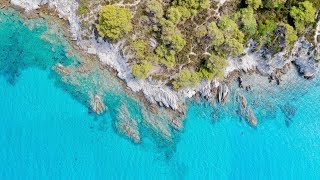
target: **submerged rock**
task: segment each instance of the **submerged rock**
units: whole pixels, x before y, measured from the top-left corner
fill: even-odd
[[[59,74],[67,76],[70,76],[71,74],[70,70],[63,66],[62,64],[58,63],[54,68]]]
[[[172,124],[170,119],[167,119],[166,115],[164,113],[162,116],[160,111],[159,114],[154,114],[150,112],[146,111],[143,111],[143,121],[146,126],[150,128],[155,132],[166,140],[171,141],[173,137],[172,136],[170,125]]]
[[[258,122],[257,119],[254,114],[253,110],[249,107],[246,99],[245,96],[240,94],[238,97],[239,107],[240,108],[239,115],[243,117],[242,118],[246,119],[249,124],[253,127],[256,127]]]
[[[248,117],[248,122],[249,122],[251,126],[256,127],[257,125],[257,118],[256,118],[254,113],[253,112],[251,108],[249,108],[248,110],[247,119]]]
[[[171,118],[170,120],[171,124],[175,129],[182,130],[183,126],[181,119],[175,118]]]
[[[140,143],[141,141],[141,139],[137,121],[136,121],[132,118],[131,117],[129,112],[126,106],[124,105],[122,105],[117,111],[118,115],[117,116],[117,121],[115,124],[116,127],[118,131],[122,134],[126,136],[130,139],[135,143]]]
[[[243,110],[247,109],[247,102],[246,98],[242,95],[239,95],[240,106],[241,110]]]
[[[286,105],[285,103],[285,105],[281,107],[281,111],[282,111],[286,118],[285,119],[286,125],[289,126],[291,122],[291,120],[294,116],[296,113],[296,107],[293,106],[287,103]]]
[[[90,104],[92,111],[96,112],[97,114],[101,114],[105,112],[106,108],[105,104],[103,102],[100,97],[101,96],[95,95],[93,98],[93,95],[91,95],[90,100]]]

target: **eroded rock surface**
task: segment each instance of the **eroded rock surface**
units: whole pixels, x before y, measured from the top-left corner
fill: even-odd
[[[140,143],[141,141],[141,139],[138,125],[137,121],[136,121],[131,117],[129,112],[126,106],[124,105],[122,105],[117,111],[117,120],[115,123],[115,125],[117,129],[120,133],[124,135],[130,139],[135,143]]]
[[[225,84],[223,84],[219,86],[218,89],[218,94],[217,99],[219,103],[223,103],[227,102],[227,101],[229,97],[229,89],[227,85]]]
[[[90,100],[90,104],[92,111],[96,112],[97,114],[101,114],[105,112],[106,108],[106,107],[102,100],[100,96],[96,95],[95,96],[91,95]]]
[[[239,115],[245,119],[246,119],[246,120],[252,127],[256,127],[258,123],[258,121],[251,107],[249,107],[246,99],[244,95],[239,94],[238,97],[239,106],[240,112],[239,112],[240,114]]]
[[[314,57],[315,59],[315,50],[313,45],[305,40],[304,38],[300,38],[297,42],[292,52],[292,57],[296,66],[298,67],[300,74],[302,74],[304,78],[308,79],[312,79],[314,76],[316,72],[316,67],[317,67]]]

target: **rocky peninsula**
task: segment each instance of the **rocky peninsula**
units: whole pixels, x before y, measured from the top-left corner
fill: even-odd
[[[105,5],[113,5],[131,10],[134,22],[143,7],[147,6],[143,0],[99,3],[98,1],[86,2],[79,0],[5,0],[0,4],[22,8],[25,13],[31,13],[46,6],[53,11],[62,19],[68,22],[68,27],[70,34],[70,40],[79,47],[81,52],[98,57],[101,65],[111,68],[116,71],[118,77],[124,81],[129,89],[135,93],[141,92],[149,103],[158,105],[184,114],[186,109],[185,105],[187,99],[198,95],[213,102],[222,104],[227,102],[230,96],[229,83],[232,79],[238,79],[240,87],[250,91],[250,86],[242,87],[242,75],[247,73],[258,74],[268,77],[270,82],[275,81],[280,85],[282,74],[286,74],[291,67],[296,66],[300,74],[306,79],[310,79],[315,76],[320,58],[320,23],[319,8],[314,14],[314,21],[304,25],[308,28],[299,33],[295,32],[291,44],[286,44],[290,41],[288,37],[289,31],[299,31],[297,24],[295,29],[289,25],[279,24],[273,29],[276,39],[268,40],[277,45],[276,50],[272,46],[257,42],[257,38],[249,37],[241,37],[247,39],[242,47],[243,51],[238,53],[232,52],[225,55],[225,64],[216,72],[210,71],[210,57],[224,53],[230,49],[220,52],[221,46],[233,49],[230,44],[215,47],[210,51],[211,45],[205,45],[211,43],[217,35],[217,25],[211,24],[204,28],[202,35],[200,29],[204,26],[197,26],[197,32],[200,32],[199,44],[190,47],[196,49],[200,47],[199,58],[195,60],[197,66],[189,62],[185,64],[183,63],[172,66],[166,61],[159,64],[154,63],[146,77],[141,78],[137,77],[137,73],[133,72],[135,63],[141,65],[145,62],[135,60],[139,54],[131,51],[133,46],[130,42],[137,42],[129,36],[141,36],[141,34],[129,34],[116,41],[101,36],[97,31],[96,26],[100,12]],[[225,16],[234,16],[230,19],[239,19],[240,25],[245,17],[236,11],[245,13],[252,10],[262,8],[261,1],[246,1],[249,5],[241,5],[241,1],[234,0],[204,1],[210,3],[207,12],[210,16],[204,21],[216,22]],[[116,126],[119,131],[125,134],[136,143],[140,142],[139,132],[136,123],[130,116],[125,106],[120,107],[126,114],[118,115],[121,120]],[[251,108],[247,106],[246,98],[240,94],[238,100],[242,116],[246,118],[250,126],[257,126],[258,121]],[[102,95],[92,94],[90,106],[92,110],[99,114],[103,113],[107,108],[101,99]],[[164,136],[170,137],[171,135],[166,126],[160,123],[149,122],[149,124],[160,130]],[[54,67],[59,73],[69,77],[73,72],[58,64]],[[178,129],[182,128],[182,121],[174,117],[170,121],[170,125]],[[201,73],[208,73],[208,76],[202,75],[197,82],[191,84],[193,73]],[[191,75],[187,79],[186,86],[180,86],[179,78],[183,77],[181,72],[186,72],[186,76]],[[158,47],[160,42],[154,38],[149,38],[149,47]],[[190,19],[203,18],[200,13],[193,12]],[[191,51],[187,53],[190,58],[199,52]],[[149,114],[144,114],[149,121],[156,121],[156,119],[148,118]],[[174,17],[165,17],[169,20],[180,15],[172,13]],[[211,37],[209,26],[215,32]],[[251,2],[260,2],[256,7]],[[155,18],[155,12],[151,11],[152,18]],[[206,66],[196,67],[205,62]],[[213,67],[221,67],[213,62]],[[179,62],[179,55],[177,55],[175,60]],[[320,4],[314,4],[316,9]],[[233,3],[239,5],[234,8]],[[237,33],[244,34],[236,29]],[[139,32],[141,29],[133,29]],[[231,12],[237,12],[232,15]],[[169,77],[165,76],[166,72]],[[164,2],[153,0],[157,2]]]

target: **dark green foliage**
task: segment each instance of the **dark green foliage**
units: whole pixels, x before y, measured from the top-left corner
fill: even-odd
[[[174,89],[176,90],[180,89],[184,87],[194,87],[198,82],[199,84],[200,78],[199,73],[196,72],[191,70],[188,70],[184,69],[186,70],[181,70],[178,77],[174,80],[173,85]]]
[[[144,62],[140,64],[134,64],[132,67],[132,74],[136,77],[140,79],[146,79],[148,77],[149,73],[152,68],[152,64],[148,62]]]
[[[315,22],[315,18],[316,10],[313,6],[313,4],[308,1],[306,1],[299,3],[298,6],[293,6],[290,11],[290,15],[294,20],[294,24],[297,31],[301,33],[302,32],[305,30],[305,26],[308,24]]]
[[[132,26],[131,22],[132,16],[131,12],[128,9],[122,8],[116,5],[107,5],[102,7],[101,11],[99,13],[98,25],[96,26],[100,36],[104,38],[108,38],[112,41],[115,41],[122,37],[130,31],[132,30]]]
[[[214,77],[223,78],[224,74],[224,69],[227,65],[226,59],[220,56],[214,54],[213,53],[207,61],[206,64],[206,68],[212,73]]]

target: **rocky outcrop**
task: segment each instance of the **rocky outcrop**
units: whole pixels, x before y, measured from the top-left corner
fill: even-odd
[[[225,75],[227,75],[234,71],[237,71],[248,72],[257,70],[261,75],[268,76],[272,74],[275,70],[280,69],[290,62],[290,60],[289,59],[285,57],[286,53],[285,51],[277,53],[278,54],[273,55],[267,50],[269,49],[264,49],[264,48],[257,51],[256,48],[255,42],[251,41],[249,41],[249,46],[245,51],[245,55],[236,58],[232,57],[228,57],[228,66],[225,70]]]
[[[99,97],[101,96],[95,95],[96,96],[90,95],[90,104],[92,111],[93,111],[98,114],[101,114],[105,112],[106,108],[106,107],[101,98]]]
[[[63,18],[69,21],[70,31],[72,35],[73,40],[76,40],[80,38],[80,23],[79,19],[76,15],[76,11],[78,7],[78,2],[75,0],[10,0],[10,3],[16,6],[18,6],[28,11],[34,10],[39,8],[44,5],[48,5],[49,7],[54,9],[57,11],[60,18]]]
[[[104,65],[108,65],[114,69],[118,72],[118,77],[126,81],[127,85],[132,91],[137,92],[142,91],[146,98],[150,103],[157,103],[161,106],[167,107],[177,111],[183,112],[184,110],[183,105],[185,101],[185,97],[180,93],[173,90],[162,82],[158,82],[149,80],[139,80],[133,77],[131,70],[127,62],[130,57],[121,54],[122,42],[112,45],[104,41],[99,37],[98,40],[94,39],[88,40],[90,41],[82,40],[81,45],[83,49],[87,49],[89,54],[94,54],[98,55],[100,60]]]
[[[218,90],[217,99],[219,103],[223,103],[227,102],[228,99],[230,95],[229,93],[229,89],[226,84],[221,84],[218,88]]]
[[[204,80],[196,88],[187,88],[178,92],[167,86],[165,82],[153,81],[149,79],[145,80],[139,80],[133,77],[128,61],[130,57],[122,54],[123,47],[121,42],[114,44],[109,43],[100,38],[95,38],[94,34],[89,36],[93,38],[87,40],[82,38],[81,36],[83,32],[80,27],[80,21],[76,14],[76,10],[78,7],[78,0],[11,0],[10,2],[25,9],[27,12],[38,8],[43,5],[47,5],[51,8],[55,9],[61,18],[68,20],[72,37],[83,50],[90,54],[93,54],[98,56],[102,64],[111,67],[117,71],[118,77],[124,80],[129,88],[135,92],[142,92],[150,103],[158,104],[165,107],[170,108],[176,111],[184,112],[185,99],[194,96],[198,91],[201,96],[208,98],[217,97],[219,103],[223,103],[227,101],[229,95],[229,91],[227,85],[221,85],[216,81],[210,81]],[[271,75],[276,69],[281,68],[292,61],[292,58],[285,58],[285,52],[281,52],[273,56],[265,49],[260,50],[257,52],[255,51],[256,47],[254,42],[250,40],[249,46],[246,50],[245,55],[237,58],[228,58],[228,66],[225,70],[225,75],[227,75],[234,71],[242,71],[246,72],[254,70],[258,70],[262,75]],[[294,60],[299,68],[300,72],[307,78],[313,77],[315,68],[311,58],[300,57],[298,58],[294,58]],[[317,27],[317,33],[319,36],[320,26],[320,21]],[[91,11],[96,12],[100,9],[98,7]],[[221,6],[225,1],[223,0],[219,0]],[[64,68],[59,68],[62,73]],[[279,33],[282,33],[282,29],[279,29]],[[301,54],[298,50],[296,54]],[[215,94],[214,90],[217,90],[217,94]]]
[[[124,105],[121,106],[121,107],[117,109],[117,119],[115,123],[116,128],[119,132],[127,137],[135,143],[140,143],[141,141],[141,139],[138,124],[135,120],[131,118],[130,114],[126,106]]]
[[[241,110],[243,110],[247,109],[247,102],[246,98],[242,95],[239,95],[240,107]]]
[[[239,114],[242,118],[246,119],[246,120],[249,124],[250,126],[255,127],[257,126],[258,122],[258,121],[252,109],[248,105],[247,101],[244,95],[239,94],[238,96],[239,108]]]
[[[253,111],[250,107],[248,110],[247,119],[250,125],[254,127],[258,126],[257,125],[257,119],[254,113],[253,112]]]
[[[66,76],[70,76],[71,74],[70,70],[63,66],[63,65],[59,63],[53,68],[60,74]]]
[[[183,126],[181,119],[179,119],[175,117],[174,117],[170,119],[170,123],[172,127],[178,130],[182,130]]]
[[[316,63],[314,58],[315,56],[315,50],[312,44],[307,41],[304,38],[300,38],[296,43],[292,51],[292,53],[291,57],[293,60],[295,65],[298,67],[299,71],[300,74],[303,75],[304,78],[308,79],[312,79],[314,76],[316,72]]]
[[[297,67],[298,67],[300,74],[302,74],[305,79],[312,79],[314,76],[316,72],[316,67],[314,61],[314,59],[312,58],[306,58],[308,59],[301,58],[297,58],[294,62]]]

